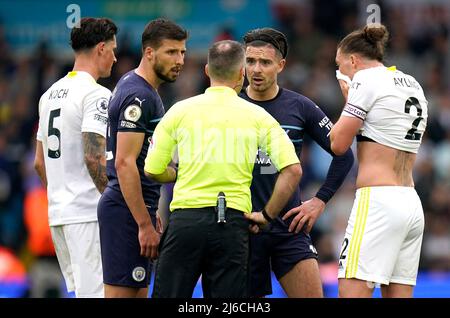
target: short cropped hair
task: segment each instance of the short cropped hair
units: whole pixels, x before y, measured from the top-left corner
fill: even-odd
[[[100,18],[86,17],[81,19],[79,27],[74,27],[71,32],[71,38],[70,42],[72,49],[76,52],[83,50],[87,50],[95,47],[98,43],[107,41],[112,40],[117,33],[118,29],[112,20],[105,18]]]
[[[210,77],[220,80],[230,80],[235,78],[239,71],[245,65],[245,51],[243,45],[237,41],[227,40],[215,42],[209,49],[208,54],[208,70]]]
[[[188,32],[180,26],[169,20],[161,18],[153,20],[147,24],[142,34],[142,48],[144,51],[146,47],[152,47],[153,49],[157,49],[161,46],[162,40],[166,39],[182,41],[188,39]]]

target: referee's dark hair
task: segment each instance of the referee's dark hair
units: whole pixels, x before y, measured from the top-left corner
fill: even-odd
[[[283,59],[287,57],[288,51],[288,44],[286,36],[283,33],[272,28],[261,28],[257,29],[251,30],[245,34],[243,39],[246,46],[250,46],[259,47],[269,45],[273,46]]]
[[[180,26],[169,20],[161,18],[159,18],[149,22],[146,26],[142,34],[142,50],[145,51],[146,47],[150,47],[154,49],[158,49],[161,45],[163,40],[165,39],[182,41],[188,39],[188,32]]]
[[[209,48],[208,55],[208,68],[209,76],[215,79],[224,80],[233,80],[236,76],[237,72],[245,65],[245,51],[243,45],[236,41],[226,40],[216,42]]]
[[[77,52],[91,49],[101,42],[105,42],[113,39],[114,35],[116,35],[118,30],[117,26],[115,25],[113,21],[107,18],[100,18],[86,17],[81,19],[79,27],[74,27],[71,32],[71,39],[70,43],[73,50]]]

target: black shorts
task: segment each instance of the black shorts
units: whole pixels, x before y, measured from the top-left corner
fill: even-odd
[[[161,239],[160,248],[160,255],[156,266],[154,287],[152,296],[156,298],[191,298],[194,289],[200,276],[202,276],[203,297],[207,298],[240,297],[248,297],[248,263],[249,259],[248,248],[249,238],[248,221],[239,210],[227,209],[226,224],[218,224],[216,213],[213,208],[205,208],[176,210],[170,214],[168,225]]]
[[[318,258],[317,253],[312,243],[311,237],[302,231],[297,234],[288,232],[288,226],[275,224],[270,231],[264,231],[250,237],[250,279],[249,283],[250,289],[250,296],[254,297],[258,297],[272,294],[271,273],[271,268],[278,280],[291,270],[300,261],[311,258]]]
[[[140,246],[138,238],[138,226],[126,204],[121,194],[111,188],[106,188],[99,201],[97,211],[100,234],[100,238],[103,272],[103,283],[110,285],[121,286],[133,288],[147,288],[150,282],[152,263],[149,258],[140,256]],[[156,223],[156,211],[149,211],[154,227]]]

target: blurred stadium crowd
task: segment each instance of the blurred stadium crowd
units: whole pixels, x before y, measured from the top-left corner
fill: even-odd
[[[45,230],[46,225],[45,193],[33,169],[34,149],[39,97],[50,85],[72,68],[72,60],[60,60],[49,43],[39,43],[28,56],[17,56],[5,37],[4,28],[0,20],[0,251],[6,247],[15,254],[31,277],[53,276],[60,279],[52,248],[51,239]],[[398,1],[378,1],[381,8],[381,19],[391,32],[386,65],[394,65],[415,77],[422,85],[429,102],[430,117],[415,169],[415,184],[424,206],[426,225],[419,270],[438,271],[450,271],[450,41],[449,37],[450,17],[450,1]],[[365,1],[274,1],[271,7],[278,28],[287,34],[290,44],[287,64],[279,82],[282,86],[304,94],[318,104],[332,120],[336,121],[343,106],[343,101],[335,75],[336,66],[334,60],[337,43],[344,35],[364,24],[367,16]],[[328,205],[312,234],[319,254],[325,280],[336,279],[337,261],[343,236],[354,197],[355,165],[344,185]],[[201,93],[209,84],[203,72],[206,54],[190,55],[188,50],[183,71],[174,85],[163,85],[160,92],[166,108],[181,99]],[[303,200],[313,195],[326,175],[331,157],[311,142],[305,142],[302,161],[304,175],[302,179]],[[138,65],[140,52],[131,50],[127,44],[118,42],[117,63],[111,77],[99,82],[112,90],[122,74]],[[231,28],[224,28],[222,33],[216,35],[216,40],[230,38],[240,40]],[[53,266],[55,274],[51,273],[46,266]]]

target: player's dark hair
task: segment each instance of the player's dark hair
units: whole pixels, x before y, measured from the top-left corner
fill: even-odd
[[[357,53],[369,59],[376,60],[382,62],[384,57],[385,49],[389,36],[389,32],[385,26],[381,24],[370,24],[349,34],[338,44],[338,49],[340,49],[342,53],[347,54]]]
[[[243,39],[246,46],[253,46],[257,47],[264,46],[268,44],[272,46],[280,53],[282,58],[286,58],[288,51],[288,44],[286,36],[283,33],[272,28],[260,28],[249,31],[244,35]]]
[[[208,68],[209,76],[215,79],[226,80],[233,80],[240,68],[244,66],[245,58],[245,51],[243,45],[237,41],[227,40],[215,42],[209,49],[208,54]]]
[[[98,18],[86,17],[81,19],[80,23],[80,27],[74,27],[71,32],[71,38],[70,42],[72,49],[76,52],[92,48],[101,42],[105,42],[113,39],[114,35],[116,35],[118,30],[117,26],[115,25],[113,21],[107,18]]]
[[[157,49],[160,47],[162,40],[166,39],[182,41],[188,39],[188,32],[180,26],[169,20],[161,18],[153,20],[147,24],[142,34],[142,48],[144,51],[146,47],[151,47]]]

